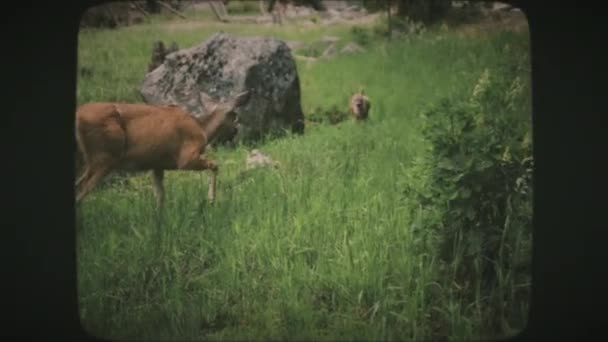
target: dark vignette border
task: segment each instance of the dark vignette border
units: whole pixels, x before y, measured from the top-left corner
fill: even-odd
[[[3,284],[12,283],[4,289],[2,306],[8,319],[3,319],[3,336],[97,340],[84,334],[79,324],[76,285],[73,182],[74,178],[73,162],[74,140],[72,115],[75,105],[78,24],[83,10],[104,0],[81,0],[74,4],[25,0],[6,3],[3,7],[4,56],[8,56],[3,72],[8,71],[9,79],[2,78],[9,111],[2,119],[3,182],[12,189],[1,193],[10,204],[3,206]],[[534,188],[533,286],[528,327],[515,340],[537,340],[541,337],[582,338],[591,336],[591,331],[599,332],[601,315],[592,313],[593,304],[599,305],[604,283],[599,275],[602,265],[600,238],[592,235],[601,232],[599,186],[600,162],[606,155],[601,139],[599,114],[605,114],[606,101],[602,101],[600,77],[602,31],[600,27],[601,19],[592,15],[603,13],[588,2],[578,7],[527,1],[511,1],[527,14],[531,39],[534,148],[535,159]]]

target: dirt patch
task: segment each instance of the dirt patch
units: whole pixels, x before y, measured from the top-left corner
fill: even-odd
[[[320,20],[316,23],[311,20],[315,17],[314,13],[311,15],[301,15],[284,18],[283,26],[273,24],[271,15],[235,15],[230,17],[227,23],[220,22],[211,18],[203,20],[188,19],[186,20],[172,21],[162,24],[164,29],[170,32],[189,31],[212,27],[216,28],[223,27],[229,27],[236,24],[247,25],[275,26],[279,29],[284,27],[316,28],[331,24],[331,20]],[[353,25],[372,25],[380,18],[381,14],[377,13],[372,13],[350,18],[337,18],[340,24]]]
[[[374,13],[372,14],[368,14],[361,17],[356,18],[349,20],[347,20],[347,23],[351,24],[370,25],[376,23],[381,16],[381,14],[379,13]]]
[[[228,24],[216,21],[198,20],[183,20],[179,21],[169,22],[162,25],[164,30],[171,32],[182,31],[193,31],[205,28],[214,27],[226,26],[230,24]]]
[[[501,31],[526,32],[528,31],[528,23],[524,14],[520,11],[510,11],[506,12],[492,12],[475,23],[465,24],[460,25],[454,28],[454,30],[460,37],[475,36],[486,36]]]

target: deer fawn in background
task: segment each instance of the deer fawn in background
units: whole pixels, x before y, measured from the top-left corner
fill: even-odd
[[[369,113],[371,106],[369,99],[365,94],[363,88],[360,88],[359,92],[354,94],[351,98],[350,103],[350,110],[351,114],[355,119],[357,121],[363,121],[368,119]]]
[[[212,174],[209,191],[210,202],[215,198],[215,181],[218,170],[217,162],[202,157],[209,142],[222,133],[236,134],[238,127],[236,110],[247,103],[250,97],[250,91],[245,91],[222,103],[215,102],[205,93],[200,92],[200,102],[208,115],[203,117],[196,116],[174,105],[164,106],[105,102],[87,103],[78,108],[76,115],[76,141],[84,160],[84,173],[76,182],[76,203],[80,202],[104,177],[114,170],[137,171],[152,171],[155,192],[158,208],[163,207],[164,193],[163,179],[165,170],[188,170],[197,171],[210,170]]]

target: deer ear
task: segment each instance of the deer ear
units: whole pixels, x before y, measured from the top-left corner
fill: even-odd
[[[236,95],[233,100],[233,108],[236,108],[245,105],[249,100],[251,96],[251,91],[247,90]]]
[[[210,114],[211,113],[216,109],[217,105],[217,104],[209,95],[202,91],[199,92],[200,98],[200,102],[202,106],[206,113]]]

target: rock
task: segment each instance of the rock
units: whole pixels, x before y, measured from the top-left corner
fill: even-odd
[[[339,41],[340,41],[340,37],[332,36],[323,36],[320,41],[324,43],[328,43],[330,44],[335,43]]]
[[[341,12],[335,9],[331,8],[330,8],[328,9],[327,10],[327,15],[330,17],[339,17],[341,16]]]
[[[327,3],[327,10],[320,12],[323,24],[327,25],[331,25],[343,22],[349,20],[360,18],[368,13],[360,5],[355,3],[331,1]]]
[[[308,16],[312,15],[315,11],[313,9],[303,6],[296,6],[292,4],[287,4],[285,12],[285,16],[289,18],[294,18]]]
[[[279,167],[280,163],[273,160],[268,156],[263,153],[257,149],[252,149],[248,154],[246,158],[246,169],[251,169],[259,167],[272,167],[276,168]]]
[[[322,53],[321,58],[329,58],[334,57],[337,53],[338,52],[337,48],[335,44],[332,44]]]
[[[366,12],[365,8],[364,8],[359,5],[351,5],[344,9],[345,12],[349,12],[362,13],[360,14],[366,13]]]
[[[306,66],[309,66],[316,62],[317,62],[317,58],[306,56],[299,55],[295,55],[296,60],[300,60],[305,63]]]
[[[357,44],[352,42],[349,43],[341,49],[340,53],[345,54],[358,53],[367,51],[364,48]]]
[[[204,92],[215,100],[223,100],[247,89],[252,90],[252,96],[249,102],[238,111],[240,127],[236,137],[219,136],[217,142],[233,141],[256,141],[268,134],[281,134],[285,128],[295,133],[304,133],[304,117],[301,107],[300,83],[294,59],[286,43],[275,38],[263,37],[237,37],[224,33],[217,33],[201,44],[187,49],[179,50],[166,56],[164,62],[145,76],[140,92],[147,103],[154,104],[163,104],[174,103],[198,116],[208,115],[200,104],[199,92]]]
[[[328,19],[324,19],[321,23],[326,26],[330,26],[335,25],[344,24],[345,20],[339,16],[335,17],[332,17]]]
[[[290,49],[291,49],[292,53],[296,51],[305,47],[306,47],[306,44],[300,41],[288,41],[286,43]]]

